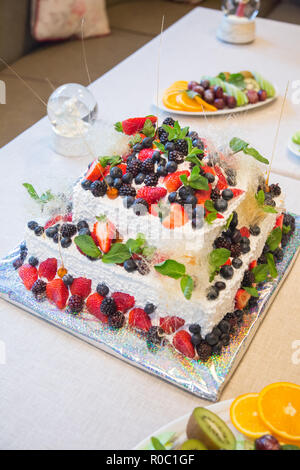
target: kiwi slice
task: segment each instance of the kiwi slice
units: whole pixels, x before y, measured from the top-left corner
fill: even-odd
[[[196,407],[189,419],[187,427],[187,435],[188,439],[196,439],[203,443],[209,450],[217,450],[221,449],[226,450],[234,450],[236,447],[236,441],[235,437],[224,421],[215,414],[207,409],[200,407]]]
[[[181,447],[180,450],[207,450],[206,446],[200,441],[197,439],[189,439],[184,442]]]

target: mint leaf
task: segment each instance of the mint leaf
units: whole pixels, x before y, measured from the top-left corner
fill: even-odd
[[[114,243],[111,248],[109,252],[103,255],[102,260],[104,263],[111,264],[120,264],[122,263],[131,257],[131,254],[127,246],[121,243]]]
[[[239,138],[235,137],[230,140],[229,145],[234,154],[235,153],[245,150],[244,149],[250,144]]]
[[[141,135],[138,133],[134,135],[131,139],[129,143],[132,147],[136,144],[141,142],[142,140],[142,139]]]
[[[253,287],[244,287],[242,288],[252,296],[257,298],[259,296],[258,293],[257,289]]]
[[[229,258],[231,254],[230,250],[223,248],[219,248],[212,251],[209,256],[209,262],[211,266],[216,267],[220,267],[226,263]]]
[[[277,213],[276,209],[274,207],[266,205],[264,205],[261,207],[264,212],[269,213]]]
[[[199,158],[198,158],[196,154],[190,154],[185,158],[185,162],[186,161],[193,163],[198,166],[203,166],[203,164]]]
[[[167,450],[165,446],[155,437],[151,437],[151,441],[152,445],[153,446],[155,450]]]
[[[290,225],[287,226],[283,224],[282,230],[283,234],[285,234],[289,233],[291,229]]]
[[[114,155],[116,156],[107,156],[99,157],[98,160],[102,167],[104,168],[109,165],[112,166],[116,166],[122,162],[122,158],[118,155]]]
[[[276,249],[280,243],[282,238],[282,232],[280,227],[275,227],[277,228],[273,229],[268,237],[266,242],[270,249],[272,251],[276,250]]]
[[[186,186],[189,184],[187,176],[184,174],[182,175],[179,176],[179,177],[182,183]]]
[[[97,221],[102,222],[108,221],[107,220],[107,216],[105,214],[101,214],[103,215],[97,216],[95,217]]]
[[[224,81],[226,81],[226,76],[224,72],[222,72],[218,74],[217,78],[219,78]]]
[[[184,139],[188,133],[189,131],[189,127],[184,127],[186,128],[183,128],[180,130],[178,138],[180,139]]]
[[[229,217],[226,222],[225,229],[226,230],[228,230],[231,222],[233,218],[233,212]]]
[[[168,136],[168,140],[170,141],[176,139],[178,135],[178,133],[175,127],[172,127],[168,125],[163,124],[162,126],[165,131],[167,132]]]
[[[186,269],[184,265],[174,260],[170,259],[167,260],[154,266],[155,267],[156,271],[163,275],[170,277],[174,279],[179,279],[183,276],[185,275]]]
[[[265,164],[269,164],[269,163],[268,159],[267,159],[261,155],[258,151],[253,148],[246,147],[248,148],[244,148],[243,151],[245,154],[250,155],[257,160]]]
[[[34,188],[32,184],[27,183],[23,183],[23,185],[26,189],[30,197],[34,200],[41,204],[45,204],[51,200],[54,199],[55,196],[52,194],[50,190],[48,190],[40,196],[38,194]]]
[[[205,221],[210,224],[215,220],[216,220],[217,216],[217,212],[210,212],[212,213],[207,213],[205,217]]]
[[[205,209],[211,213],[215,213],[217,212],[215,208],[212,200],[206,200],[204,204]]]
[[[92,258],[101,258],[101,252],[97,246],[96,245],[92,237],[88,235],[79,235],[74,238],[75,245],[76,244],[81,251],[86,255]]]
[[[151,120],[150,119],[146,119],[144,126],[143,125],[142,133],[148,137],[154,137],[155,133],[155,127],[153,125]]]
[[[182,292],[187,300],[190,300],[194,286],[194,282],[191,276],[187,275],[184,275],[181,279],[180,283]]]
[[[245,89],[245,85],[244,76],[240,73],[234,73],[229,75],[228,82],[236,86],[241,89]]]
[[[259,190],[257,194],[255,194],[255,197],[259,206],[262,206],[264,203],[265,199],[265,195],[263,190]]]
[[[161,152],[165,153],[165,148],[164,146],[161,142],[155,141],[153,143]]]
[[[275,263],[274,259],[273,254],[268,252],[266,255],[268,267],[269,268],[269,272],[272,278],[275,279],[278,275],[278,274]]]
[[[209,190],[208,182],[207,178],[203,177],[200,173],[200,168],[197,166],[195,166],[192,171],[189,180],[185,175],[181,175],[180,178],[184,185],[192,187],[193,189],[204,190]]]
[[[123,130],[122,123],[120,122],[116,122],[114,126],[115,130],[118,132],[123,132]]]
[[[263,281],[267,278],[269,272],[269,268],[268,265],[264,264],[260,264],[253,268],[252,272],[253,272],[255,278],[255,282],[258,283],[262,282]]]
[[[198,95],[198,93],[194,92],[196,91],[190,90],[186,90],[185,92],[188,96],[189,98],[194,99],[196,95],[197,97]]]
[[[131,239],[131,238],[127,240],[126,245],[128,249],[131,253],[141,253],[142,251],[142,249],[146,242],[145,237],[143,234],[139,233],[136,239]]]

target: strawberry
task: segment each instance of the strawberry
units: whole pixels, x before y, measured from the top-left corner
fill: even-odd
[[[137,193],[136,197],[138,198],[142,198],[147,201],[149,205],[157,203],[157,202],[167,194],[167,190],[165,188],[161,187],[156,187],[144,186],[137,191]]]
[[[250,270],[254,269],[257,265],[257,261],[255,260],[253,261],[249,264],[249,270]]]
[[[164,218],[162,224],[165,228],[172,229],[185,225],[189,220],[188,216],[184,209],[180,204],[174,203],[170,205],[170,212],[168,216]]]
[[[168,175],[164,178],[164,184],[169,192],[171,192],[178,191],[176,190],[183,185],[182,181],[181,183],[180,176],[184,174],[188,177],[190,176],[190,172],[186,170],[183,171],[177,171]]]
[[[248,228],[244,226],[245,227],[240,228],[240,234],[244,237],[245,237],[249,238],[250,236],[250,232]]]
[[[209,187],[210,189],[206,191],[204,190],[197,190],[195,191],[195,195],[197,199],[197,204],[199,204],[204,205],[205,201],[210,199],[211,195],[211,184],[209,184]]]
[[[210,173],[214,175],[215,177],[216,173],[213,167],[211,167],[207,165],[203,165],[202,167],[202,171],[203,169],[205,173]]]
[[[279,227],[281,229],[283,228],[283,224],[284,214],[279,214],[281,215],[277,216],[274,228]]]
[[[55,258],[49,258],[44,261],[40,263],[39,267],[38,272],[39,277],[43,277],[47,279],[48,281],[52,281],[55,278],[57,270],[57,259]]]
[[[132,135],[143,129],[145,123],[147,119],[151,120],[152,124],[155,124],[157,120],[157,116],[148,116],[146,117],[142,117],[130,118],[125,120],[121,122],[116,123],[115,126],[117,130],[121,130],[127,135]]]
[[[68,298],[69,294],[68,289],[62,280],[63,279],[57,278],[48,283],[46,287],[46,294],[49,301],[54,303],[59,309],[63,309],[66,305]]]
[[[243,194],[246,191],[239,189],[235,188],[231,188],[232,194],[233,192],[233,197],[237,197]]]
[[[151,321],[149,317],[143,309],[139,308],[135,308],[130,311],[128,320],[129,324],[130,325],[135,328],[142,330],[147,331],[150,329],[151,325]]]
[[[126,173],[127,169],[127,165],[124,163],[122,163],[116,166],[122,170],[122,174],[124,175]]]
[[[73,218],[73,214],[70,212],[63,216],[63,221],[66,222],[72,222]]]
[[[140,151],[138,155],[138,159],[143,162],[144,161],[148,159],[148,158],[152,158],[153,154],[156,150],[155,149],[145,148]]]
[[[194,358],[195,354],[194,346],[193,345],[191,341],[191,336],[188,332],[184,330],[180,330],[174,335],[173,342],[174,347],[180,352],[186,356],[190,358]]]
[[[106,169],[101,166],[98,160],[94,160],[96,161],[93,161],[85,176],[85,178],[93,182],[105,176]]]
[[[248,292],[243,289],[239,289],[236,294],[235,299],[235,308],[241,310],[243,310],[246,306],[251,296]]]
[[[115,292],[112,294],[112,298],[114,299],[117,306],[117,310],[122,312],[124,313],[134,306],[135,302],[135,298],[132,296],[126,293],[119,292]]]
[[[102,301],[104,297],[103,297],[97,293],[94,293],[89,296],[86,301],[86,306],[89,313],[93,315],[104,323],[108,323],[108,316],[101,313],[100,309]]]
[[[185,324],[185,322],[182,318],[175,316],[165,316],[167,317],[160,318],[160,326],[164,331],[167,334],[171,334],[173,333],[180,328]]]
[[[56,216],[52,218],[47,221],[44,227],[45,230],[50,227],[54,225],[59,222],[62,218],[62,217],[63,216],[60,215]]]
[[[91,280],[83,277],[78,277],[80,278],[75,278],[70,287],[71,294],[74,295],[78,295],[82,297],[84,300],[90,294],[91,290]]]
[[[111,246],[113,240],[116,239],[116,229],[114,225],[109,221],[105,220],[107,221],[99,221],[94,224],[93,232],[92,235],[94,240],[96,240],[96,241],[103,253],[107,253],[110,250]]]
[[[223,264],[223,266],[227,265],[231,265],[232,263],[230,259],[230,258],[226,261],[227,262]]]
[[[217,188],[221,191],[224,189],[228,188],[228,184],[226,179],[222,172],[222,170],[217,166],[215,166],[215,171],[218,177]]]
[[[20,277],[21,278],[26,289],[31,290],[33,285],[36,281],[38,278],[38,273],[37,269],[29,264],[26,264],[20,267],[18,272]]]

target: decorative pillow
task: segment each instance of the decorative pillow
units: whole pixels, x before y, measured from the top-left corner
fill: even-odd
[[[32,5],[31,24],[33,37],[38,41],[50,41],[63,40],[72,36],[81,37],[82,33],[82,18],[84,18],[83,32],[85,37],[99,36],[106,35],[110,33],[109,25],[105,5],[105,0],[32,0]]]

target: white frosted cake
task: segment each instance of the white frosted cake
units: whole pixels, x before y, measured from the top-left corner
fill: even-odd
[[[42,222],[29,221],[26,233],[26,242],[15,265],[26,288],[31,289],[38,302],[45,298],[71,314],[84,316],[88,313],[108,327],[116,329],[126,327],[144,331],[148,344],[163,345],[167,341],[185,356],[206,361],[213,354],[219,354],[228,343],[242,321],[245,312],[255,306],[258,294],[255,285],[268,277],[276,275],[276,262],[282,259],[281,239],[287,240],[294,228],[293,217],[282,213],[283,199],[278,185],[267,185],[263,177],[263,157],[242,140],[234,138],[225,152],[216,151],[212,143],[201,138],[188,128],[181,129],[179,123],[168,117],[157,129],[155,116],[144,118],[133,118],[116,124],[116,147],[120,141],[120,155],[103,156],[93,161],[74,187],[71,212]]]

